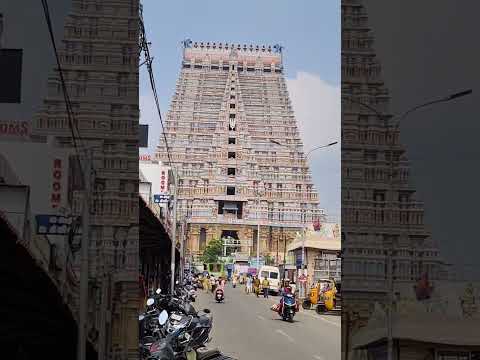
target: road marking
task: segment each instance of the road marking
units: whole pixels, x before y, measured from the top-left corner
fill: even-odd
[[[258,318],[261,320],[265,320],[265,318],[263,316],[259,315],[257,315],[257,319]]]
[[[322,356],[318,355],[314,355],[313,357],[318,360],[324,360],[324,358]]]
[[[341,327],[341,324],[331,321],[326,319],[321,316],[310,314],[306,312],[301,312],[301,314],[317,319],[321,320],[335,326],[340,327]]]
[[[293,338],[281,330],[279,329],[277,329],[276,332],[282,335],[287,338],[290,342],[294,343],[296,341]]]
[[[319,319],[325,322],[335,326],[337,327],[341,327],[341,324],[328,320],[319,315],[314,315],[309,313],[308,310],[302,309],[300,306],[300,311],[297,312],[297,314],[302,314],[310,317],[315,319]],[[277,299],[278,300],[270,299],[270,298],[266,300],[269,300],[272,304],[276,304],[280,301]]]

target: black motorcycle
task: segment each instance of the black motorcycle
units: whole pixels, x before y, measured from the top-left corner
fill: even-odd
[[[222,354],[219,350],[206,348],[206,344],[210,341],[210,335],[213,321],[210,315],[210,311],[206,309],[202,312],[197,312],[191,303],[191,296],[193,288],[189,285],[178,286],[178,282],[173,294],[162,294],[159,289],[150,295],[145,312],[139,316],[139,351],[141,360],[184,360],[188,359],[203,360],[226,360],[231,358]]]
[[[190,334],[193,329],[193,333],[202,331],[206,327],[211,327],[211,325],[203,325],[200,323],[193,324],[191,319],[188,321],[183,321],[179,320],[178,324],[175,329],[166,336],[153,344],[150,348],[150,354],[146,360],[185,360],[188,358],[193,358],[197,360],[235,360],[230,357],[223,355],[218,349],[209,349],[205,347],[201,347],[195,348],[194,341],[195,337]]]
[[[292,322],[297,310],[297,305],[296,300],[294,295],[290,294],[284,294],[282,300],[283,303],[280,315],[284,321],[288,321]]]

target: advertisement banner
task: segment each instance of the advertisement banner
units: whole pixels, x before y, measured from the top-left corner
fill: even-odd
[[[73,152],[73,150],[64,148],[56,148],[45,143],[17,142],[0,142],[0,163],[2,163],[1,171],[4,172],[0,175],[10,182],[15,179],[16,185],[26,185],[30,187],[30,207],[33,215],[48,214],[63,214],[64,210],[69,208],[68,197],[68,179],[69,157]],[[31,161],[34,155],[36,161]]]
[[[253,258],[249,260],[249,266],[252,268],[257,268],[257,259],[255,258]],[[258,267],[264,266],[265,264],[265,262],[263,258],[259,258]]]
[[[31,133],[31,125],[26,121],[2,120],[0,120],[0,141],[6,141],[13,140],[17,141],[22,140],[28,140]]]
[[[168,194],[168,167],[164,166],[161,162],[154,161],[150,155],[140,155],[139,160],[139,168],[146,180],[152,184],[152,194]]]
[[[82,230],[82,226],[78,226],[81,224],[81,218],[77,218],[75,222],[72,217],[59,216],[55,215],[35,215],[37,228],[36,229],[37,234],[52,235],[64,235],[68,234],[73,227],[75,227],[75,233],[81,236]]]
[[[244,274],[248,273],[249,266],[247,265],[235,264],[234,267],[234,272],[238,274]]]

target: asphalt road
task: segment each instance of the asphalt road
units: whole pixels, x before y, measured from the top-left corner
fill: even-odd
[[[293,323],[285,322],[274,312],[270,308],[271,304],[279,302],[279,297],[270,297],[269,299],[257,298],[253,294],[245,295],[243,287],[234,289],[227,284],[224,303],[215,303],[212,294],[207,294],[202,290],[197,291],[198,295],[197,302],[193,304],[198,311],[207,308],[211,310],[213,317],[213,329],[211,333],[212,340],[208,347],[217,347],[226,354],[241,360],[335,360],[341,358],[341,340],[340,317],[335,315],[317,315],[314,311],[302,310],[296,314]]]

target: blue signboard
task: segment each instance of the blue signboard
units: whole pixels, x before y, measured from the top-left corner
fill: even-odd
[[[249,260],[249,266],[252,268],[256,268],[257,266],[257,259],[255,258],[253,258]],[[263,258],[260,258],[258,264],[259,262],[259,266],[258,267],[264,266],[265,264],[265,262]]]
[[[295,255],[295,262],[297,269],[300,268],[301,268],[302,264],[302,254],[301,252],[297,252]]]
[[[71,228],[74,223],[73,218],[64,216],[52,215],[36,215],[36,226],[37,234],[44,235],[65,235],[69,233]],[[82,227],[80,225],[82,221],[78,218],[76,222],[78,223],[76,234],[81,234]]]
[[[154,203],[165,203],[169,201],[171,196],[168,194],[156,194],[152,197],[154,197]]]

